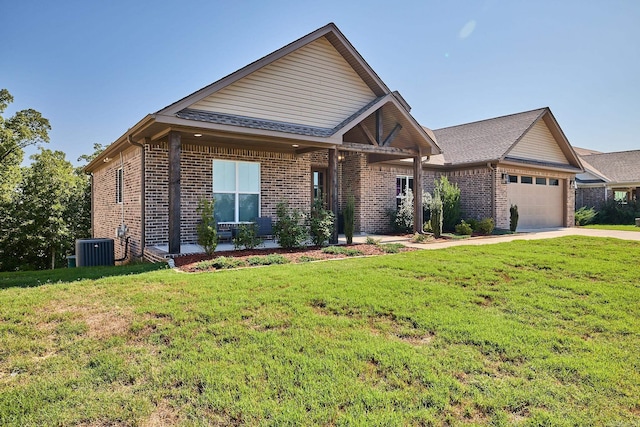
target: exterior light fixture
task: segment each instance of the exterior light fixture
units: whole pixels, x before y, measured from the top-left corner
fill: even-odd
[[[293,149],[294,148],[298,148],[299,146],[299,144],[292,144]]]
[[[203,135],[200,133],[196,133],[195,132],[194,137],[200,137]]]
[[[502,176],[502,183],[504,184],[508,184],[509,182],[509,174],[505,173],[503,173]]]

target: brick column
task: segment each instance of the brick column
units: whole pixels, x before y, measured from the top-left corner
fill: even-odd
[[[414,157],[413,162],[414,202],[414,232],[421,234],[423,233],[423,225],[424,221],[423,217],[422,182],[423,173],[422,168],[422,157],[419,148],[418,155]]]
[[[181,194],[181,171],[180,167],[181,153],[181,137],[179,133],[171,131],[168,136],[168,206],[168,238],[169,248],[168,250],[170,254],[180,254],[181,233],[180,231],[181,217],[181,204],[180,200]]]

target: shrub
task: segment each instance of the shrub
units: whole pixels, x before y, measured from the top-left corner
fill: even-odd
[[[640,217],[640,203],[633,200],[623,204],[623,203],[613,200],[608,200],[599,208],[594,222],[602,224],[624,224],[629,225],[634,224],[634,220],[636,217]]]
[[[407,188],[399,206],[397,210],[393,210],[388,213],[391,219],[391,224],[394,231],[400,233],[410,233],[413,229],[413,193],[411,189]]]
[[[390,243],[388,244],[384,244],[379,246],[382,251],[386,253],[399,253],[401,248],[405,247],[406,246],[400,243]]]
[[[257,235],[258,231],[257,224],[253,223],[247,224],[242,224],[238,226],[237,232],[235,237],[233,238],[233,242],[235,249],[239,249],[243,248],[250,249],[254,249],[262,243],[262,239]]]
[[[516,231],[519,218],[518,209],[517,205],[511,205],[510,208],[510,229],[511,233]]]
[[[445,231],[450,232],[454,231],[456,225],[461,219],[460,194],[460,190],[457,184],[449,182],[448,178],[443,176],[434,182],[435,186],[434,191],[439,193],[443,205],[442,212],[442,229]]]
[[[325,209],[321,198],[315,198],[313,202],[310,214],[308,215],[309,231],[313,244],[317,246],[323,246],[332,236],[334,229],[334,213]]]
[[[277,222],[273,226],[273,233],[282,248],[298,248],[303,246],[308,234],[306,229],[301,220],[305,217],[299,209],[290,209],[286,201],[282,201],[277,204],[276,209]]]
[[[284,256],[280,254],[271,254],[263,256],[256,256],[248,257],[247,260],[248,264],[252,266],[264,265],[283,264],[289,263],[289,260]]]
[[[299,257],[298,261],[302,263],[306,262],[310,262],[318,260],[322,259],[321,258],[309,256],[307,255],[303,255]]]
[[[495,227],[495,224],[493,218],[485,218],[478,222],[477,231],[482,234],[485,235],[490,235],[493,231]]]
[[[432,231],[435,238],[439,238],[441,236],[443,224],[443,204],[440,195],[439,190],[436,188],[434,191],[434,196],[432,197],[431,204],[430,208],[431,214],[430,222]]]
[[[575,212],[575,225],[582,226],[589,224],[593,221],[597,214],[593,208],[582,207]]]
[[[242,266],[246,266],[246,262],[243,260],[238,258],[221,256],[214,259],[200,262],[196,264],[195,268],[198,270],[208,270],[212,268],[219,269],[228,269],[237,268]]]
[[[348,195],[346,205],[344,211],[344,231],[347,243],[348,244],[353,244],[353,238],[355,222],[355,199],[353,195]]]
[[[434,238],[430,235],[415,233],[412,238],[411,241],[414,243],[424,243]]]
[[[217,226],[214,215],[215,200],[208,200],[203,198],[198,201],[196,211],[200,216],[200,221],[197,226],[197,241],[199,245],[203,247],[208,256],[209,255],[213,254],[218,244],[217,233]]]
[[[396,210],[391,210],[386,213],[390,217],[392,229],[396,232],[403,233],[409,233],[413,232],[414,222],[414,202],[413,191],[408,188],[405,192],[405,194],[401,201],[399,208]],[[423,211],[424,219],[430,216],[430,208],[432,197],[428,192],[422,192]]]
[[[470,225],[463,220],[462,219],[459,225],[458,223],[455,227],[455,233],[461,235],[471,235],[473,230],[472,229]]]
[[[471,227],[473,231],[477,231],[478,229],[478,225],[479,221],[475,219],[471,218],[473,219],[468,219],[467,222]]]
[[[366,239],[365,243],[369,245],[378,245],[380,244],[382,239],[376,239],[370,236],[367,236]]]
[[[348,248],[340,246],[330,246],[322,249],[322,252],[330,254],[337,254],[349,256],[356,256],[363,255],[363,253],[359,250],[351,248]]]

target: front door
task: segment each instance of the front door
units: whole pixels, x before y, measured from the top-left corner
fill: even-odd
[[[311,199],[312,203],[317,198],[321,198],[323,201],[323,203],[326,207],[327,201],[327,195],[326,191],[327,187],[326,183],[327,175],[327,170],[323,168],[312,168]]]

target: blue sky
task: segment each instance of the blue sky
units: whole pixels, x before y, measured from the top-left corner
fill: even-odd
[[[438,128],[549,106],[572,145],[606,151],[640,150],[640,0],[602,0],[368,1],[181,1],[18,1],[0,0],[0,86],[9,90],[15,99],[6,116],[21,108],[35,108],[52,121],[50,148],[64,151],[74,163],[79,155],[91,152],[93,143],[109,144],[145,116],[330,22],[334,22],[390,88],[399,91],[412,107],[412,113],[423,126]]]

